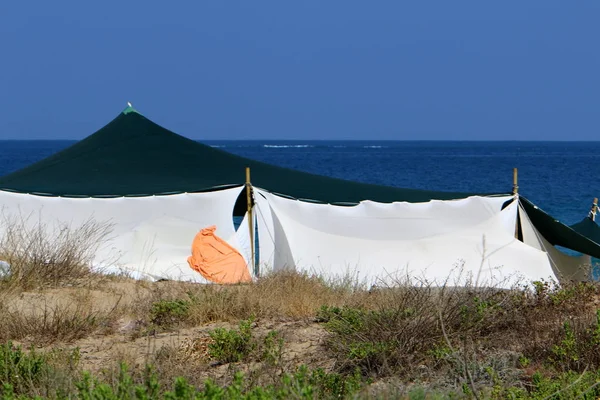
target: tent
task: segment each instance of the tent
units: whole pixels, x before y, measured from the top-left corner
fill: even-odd
[[[586,217],[579,222],[570,226],[572,230],[573,230],[583,236],[588,238],[596,243],[600,243],[600,228],[597,223],[588,217]]]
[[[546,214],[536,208],[531,215],[525,210],[527,201],[517,195],[475,196],[453,200],[412,203],[405,202],[381,203],[367,201],[353,207],[341,207],[332,205],[309,203],[280,197],[256,188],[261,260],[263,269],[295,269],[339,280],[349,280],[356,283],[369,285],[405,283],[463,286],[467,283],[500,287],[510,287],[519,283],[542,279],[564,282],[588,280],[591,261],[589,255],[573,256],[562,253],[551,242],[573,239],[568,233],[577,234],[560,223],[546,228],[550,239],[543,235],[533,221]],[[582,242],[592,250],[597,245],[587,242],[583,237]]]
[[[522,273],[528,279],[586,280],[589,256],[600,257],[600,245],[559,222],[520,195],[426,191],[360,183],[315,175],[254,161],[187,139],[152,122],[130,106],[112,121],[85,139],[60,152],[21,170],[0,178],[0,209],[5,219],[18,218],[31,225],[41,222],[50,230],[79,225],[90,219],[111,224],[112,237],[96,254],[94,265],[109,269],[115,267],[152,279],[176,279],[206,282],[187,262],[194,238],[201,230],[214,226],[215,234],[252,265],[253,236],[248,226],[257,224],[261,271],[291,268],[302,270],[320,268],[317,272],[332,276],[348,273],[351,267],[360,279],[373,281],[395,273],[437,279],[449,274],[454,265],[486,282],[506,278],[509,272]],[[255,213],[246,216],[238,230],[231,219],[235,209],[241,217],[246,208],[244,169],[251,168]],[[554,246],[562,246],[584,254],[580,258],[563,254]]]
[[[587,217],[586,217],[579,222],[575,224],[570,226],[572,229],[583,236],[584,236],[596,243],[600,243],[600,228],[595,221],[598,211],[598,198],[594,198],[592,205]]]
[[[141,196],[209,191],[225,187],[239,186],[245,183],[245,167],[251,167],[253,185],[275,192],[301,199],[331,203],[357,203],[363,200],[370,200],[382,202],[401,201],[419,202],[434,199],[444,200],[465,197],[469,193],[452,193],[398,188],[340,180],[279,167],[248,159],[194,141],[169,131],[146,118],[131,107],[128,107],[113,120],[90,136],[62,151],[30,166],[0,178],[0,189],[26,193],[38,193],[64,197],[89,196]]]

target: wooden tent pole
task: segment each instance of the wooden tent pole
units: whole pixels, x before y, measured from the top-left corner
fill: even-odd
[[[517,196],[518,192],[518,170],[517,168],[513,168],[513,185],[512,194]],[[519,217],[517,212],[517,220],[515,224],[515,238],[519,240]]]
[[[597,215],[598,205],[598,198],[594,198],[591,210],[590,209],[590,214],[589,216],[592,221],[595,221],[596,213]]]
[[[253,215],[252,192],[252,187],[250,177],[250,168],[246,166],[246,180],[245,187],[246,185],[247,203],[248,222],[250,239],[251,253],[251,263],[252,269],[256,277],[258,277],[258,270],[255,261],[254,233]]]

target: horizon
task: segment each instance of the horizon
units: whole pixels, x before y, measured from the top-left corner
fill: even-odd
[[[273,142],[281,143],[282,142],[295,142],[300,143],[307,142],[388,142],[392,143],[415,142],[415,143],[424,142],[455,143],[548,143],[600,143],[600,140],[568,140],[564,139],[548,140],[520,140],[516,139],[508,140],[502,140],[490,139],[486,140],[470,139],[459,140],[439,139],[345,139],[200,139],[183,136],[189,139],[198,142],[213,143],[236,142],[256,142],[260,143]],[[85,138],[79,139],[0,139],[0,142],[77,142],[87,139]]]

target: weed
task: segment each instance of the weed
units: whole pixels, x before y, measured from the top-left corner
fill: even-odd
[[[453,350],[453,349],[448,346],[445,342],[440,342],[439,344],[435,344],[428,352],[428,354],[432,356],[434,360],[438,361],[442,361],[447,360],[450,355],[452,354]]]
[[[161,300],[152,304],[150,315],[150,319],[153,324],[162,327],[170,327],[178,324],[185,320],[189,317],[189,313],[191,302],[186,300]]]
[[[531,360],[528,358],[524,356],[520,356],[519,359],[519,364],[522,368],[526,368],[531,364]]]
[[[551,350],[554,357],[552,360],[553,362],[565,364],[569,365],[572,363],[576,363],[580,360],[578,349],[578,344],[573,330],[570,323],[568,321],[564,323],[564,337],[558,345],[554,345]]]
[[[239,329],[231,329],[217,328],[209,333],[213,343],[209,344],[209,355],[214,359],[223,363],[239,362],[249,357],[252,352],[256,347],[256,343],[253,339],[251,326],[253,322],[253,318],[239,322]]]
[[[275,331],[268,332],[263,341],[262,355],[261,359],[268,364],[273,366],[280,365],[283,353],[284,340],[280,333]]]
[[[42,378],[47,372],[49,367],[45,356],[37,353],[32,348],[30,352],[26,353],[22,350],[21,346],[14,347],[11,341],[0,345],[0,380],[5,386],[9,384],[15,394],[22,394],[39,385]]]
[[[243,373],[235,373],[230,385],[220,385],[209,379],[205,381],[202,389],[198,389],[182,377],[175,378],[171,391],[160,386],[154,367],[146,366],[144,377],[139,383],[135,381],[126,364],[120,364],[118,379],[112,384],[100,381],[87,371],[74,385],[74,390],[77,398],[84,400],[138,399],[142,400],[175,399],[189,400],[196,399],[228,399],[232,400],[253,399],[283,399],[287,398],[310,399],[318,398],[329,399],[349,398],[361,390],[364,384],[363,380],[358,374],[347,376],[327,373],[320,369],[310,370],[305,366],[299,367],[297,371],[291,374],[283,374],[275,384],[266,387],[258,386],[250,387]],[[3,387],[3,399],[30,399],[30,396],[20,394],[12,383],[5,383]]]

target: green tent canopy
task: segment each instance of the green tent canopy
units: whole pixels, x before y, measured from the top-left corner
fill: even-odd
[[[582,235],[595,242],[596,243],[600,244],[600,227],[596,222],[591,220],[589,217],[586,217],[581,221],[569,227],[581,235]]]
[[[558,221],[528,200],[521,196],[520,203],[533,224],[549,243],[555,246],[561,246],[596,258],[600,258],[600,244],[588,236]]]
[[[419,202],[435,199],[444,200],[468,197],[469,193],[455,193],[407,189],[353,182],[321,176],[275,166],[241,157],[194,141],[174,133],[158,125],[128,106],[124,111],[108,124],[90,136],[66,149],[28,167],[0,178],[0,189],[28,193],[38,193],[57,196],[138,196],[185,192],[211,191],[228,186],[245,184],[245,168],[250,166],[253,185],[267,190],[296,198],[329,203],[357,203],[363,200],[386,202],[400,201]]]

